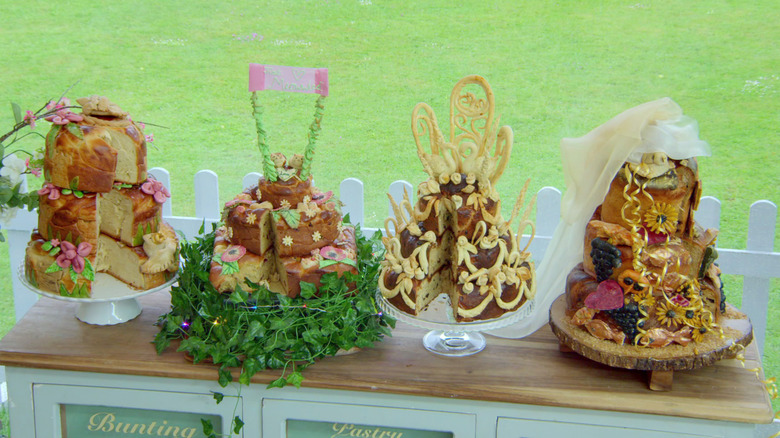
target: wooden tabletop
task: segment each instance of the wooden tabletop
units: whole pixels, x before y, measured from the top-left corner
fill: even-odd
[[[424,330],[399,323],[393,335],[372,348],[350,355],[324,359],[304,370],[304,387],[415,395],[652,414],[757,423],[771,423],[773,413],[766,390],[751,368],[760,366],[756,347],[752,343],[745,352],[745,365],[736,360],[724,360],[713,366],[697,370],[675,372],[672,392],[656,392],[648,390],[646,372],[613,368],[588,360],[574,353],[560,353],[558,342],[547,325],[527,338],[517,340],[488,337],[486,350],[473,356],[456,358],[442,357],[426,352],[421,342]],[[156,354],[152,341],[158,330],[153,323],[169,309],[169,295],[164,291],[139,298],[144,311],[138,318],[120,325],[99,326],[82,323],[74,317],[76,304],[42,298],[0,343],[0,364],[7,366],[190,379],[217,380],[216,367],[206,364],[193,365],[171,347],[161,355]],[[261,385],[279,377],[279,370],[268,370],[255,376],[253,381]]]

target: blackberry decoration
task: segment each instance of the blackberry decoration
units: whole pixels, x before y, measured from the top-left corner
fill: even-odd
[[[613,272],[613,269],[618,267],[622,264],[620,250],[606,241],[599,238],[594,238],[591,242],[591,250],[590,255],[593,261],[598,283],[610,278]]]

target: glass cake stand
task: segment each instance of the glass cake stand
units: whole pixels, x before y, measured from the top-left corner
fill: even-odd
[[[51,292],[41,290],[31,284],[25,276],[24,263],[21,263],[17,271],[18,277],[26,287],[41,296],[62,301],[78,303],[75,315],[77,319],[88,324],[99,325],[116,325],[132,320],[140,314],[142,309],[137,298],[155,292],[168,288],[178,279],[178,272],[168,281],[156,287],[146,290],[137,290],[118,280],[109,274],[98,272],[92,285],[92,296],[88,298],[65,297]]]
[[[511,325],[530,315],[534,308],[534,300],[527,300],[519,309],[494,319],[461,323],[455,322],[447,296],[442,295],[431,303],[426,310],[417,316],[400,311],[386,300],[378,290],[376,300],[383,312],[399,321],[429,330],[423,337],[422,342],[425,348],[432,353],[450,357],[467,356],[478,353],[484,349],[487,342],[485,338],[480,332],[494,330]]]

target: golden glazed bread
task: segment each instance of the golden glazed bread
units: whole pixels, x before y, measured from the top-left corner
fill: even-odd
[[[298,177],[300,170],[287,165],[283,154],[273,154],[280,162],[279,173],[286,172],[290,179],[271,182],[261,177],[257,185],[247,189],[226,204],[223,213],[224,226],[217,230],[209,280],[218,292],[231,292],[238,286],[248,290],[246,281],[265,286],[272,292],[294,297],[299,295],[301,280],[319,286],[321,276],[332,271],[342,276],[346,271],[356,275],[356,249],[354,229],[342,226],[342,217],[330,193],[323,193],[311,185],[311,177],[303,180]]]
[[[91,115],[85,112],[80,122],[61,125],[53,125],[46,138],[46,145],[44,157],[44,173],[46,180],[59,187],[88,192],[109,192],[115,182],[131,184],[139,184],[147,180],[146,142],[141,129],[126,115],[105,114]]]
[[[693,218],[702,191],[695,158],[683,160],[664,160],[669,170],[644,178],[631,163],[625,164],[614,178],[603,203],[586,226],[583,260],[569,275],[566,282],[567,314],[573,324],[581,327],[600,339],[610,339],[620,344],[633,344],[651,347],[662,347],[672,344],[687,345],[691,342],[701,342],[705,336],[716,336],[720,316],[726,310],[719,269],[713,262],[717,256],[714,246],[717,231],[698,226]]]
[[[162,205],[171,195],[160,182],[147,177],[145,136],[127,114],[104,97],[92,96],[78,100],[84,113],[77,115],[63,109],[58,111],[62,124],[55,123],[46,138],[44,169],[46,181],[39,193],[39,211],[38,226],[27,248],[25,266],[27,279],[41,290],[72,297],[90,297],[96,273],[104,272],[113,275],[133,288],[142,290],[155,287],[171,279],[178,268],[178,240],[172,229],[161,220]]]
[[[439,295],[448,294],[455,322],[463,322],[493,319],[518,309],[535,295],[535,271],[528,252],[518,245],[517,236],[510,228],[510,223],[520,213],[527,184],[517,201],[509,222],[500,215],[500,199],[494,186],[508,163],[512,145],[512,130],[507,126],[497,127],[493,94],[487,82],[479,76],[468,76],[456,84],[451,95],[450,140],[445,142],[433,112],[427,104],[419,103],[412,113],[412,126],[420,160],[429,178],[418,186],[417,201],[413,205],[406,193],[401,203],[391,199],[395,217],[386,220],[385,255],[380,274],[379,287],[384,299],[401,311],[417,316]],[[527,220],[528,206],[520,227],[521,231],[531,223]],[[423,144],[426,133],[431,153],[427,152]],[[476,88],[480,89],[484,97],[471,92]]]

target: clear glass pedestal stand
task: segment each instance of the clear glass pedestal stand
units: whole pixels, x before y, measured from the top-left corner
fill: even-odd
[[[137,298],[155,292],[168,288],[178,279],[178,273],[165,283],[152,289],[144,290],[135,290],[107,273],[97,273],[92,286],[92,297],[86,298],[67,297],[38,289],[29,282],[24,273],[24,263],[18,267],[17,274],[24,285],[31,290],[41,296],[61,301],[78,303],[75,314],[76,318],[88,324],[99,325],[116,325],[132,320],[140,314],[142,310],[141,306]]]
[[[408,314],[397,309],[384,298],[381,293],[377,292],[376,300],[383,312],[399,321],[429,330],[422,338],[423,346],[429,351],[438,355],[454,357],[473,355],[483,350],[487,344],[486,338],[479,332],[494,330],[511,325],[530,315],[534,308],[534,300],[528,300],[517,310],[506,314],[498,318],[489,320],[460,323],[454,322],[451,312],[447,312],[448,302],[440,302],[434,301],[422,315],[418,316]]]

